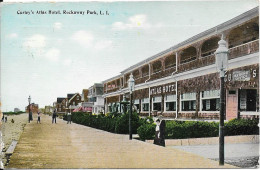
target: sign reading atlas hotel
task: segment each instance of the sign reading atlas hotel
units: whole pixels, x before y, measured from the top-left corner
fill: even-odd
[[[166,84],[168,85],[164,85],[153,87],[150,89],[150,93],[151,95],[162,94],[174,92],[176,89],[176,88],[175,84]]]

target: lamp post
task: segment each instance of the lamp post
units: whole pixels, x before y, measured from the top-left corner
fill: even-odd
[[[217,70],[220,74],[220,114],[219,133],[219,165],[224,165],[224,115],[225,111],[224,98],[225,89],[224,86],[224,75],[228,65],[228,50],[226,46],[226,42],[227,41],[223,40],[223,34],[222,37],[220,41],[218,42],[219,46],[215,53],[216,59],[216,66]]]
[[[135,81],[133,77],[132,72],[128,81],[128,86],[130,94],[130,106],[129,121],[129,140],[132,140],[132,130],[131,123],[132,107],[133,102],[132,104],[133,93],[135,84]]]
[[[31,99],[30,94],[28,99],[29,105],[28,113],[29,112],[28,114],[29,116],[29,124],[30,122],[30,105]]]

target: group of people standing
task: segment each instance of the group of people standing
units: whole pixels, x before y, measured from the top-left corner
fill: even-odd
[[[3,122],[7,122],[7,116],[3,116],[5,115],[3,113],[2,120]]]
[[[42,113],[38,111],[37,114],[37,124],[40,123],[41,114]],[[30,110],[29,115],[29,124],[31,120],[32,122],[33,120],[33,114]]]
[[[57,123],[57,118],[56,120],[57,116],[57,113],[55,109],[52,114],[52,123]],[[67,115],[67,124],[70,123],[71,125],[71,115],[70,111]],[[38,120],[37,118],[37,124],[40,123],[42,122],[40,122],[41,118],[41,113],[39,112],[37,112],[37,116]],[[33,120],[32,112],[30,112],[29,115],[29,122]],[[4,115],[2,119],[3,121],[4,119]]]

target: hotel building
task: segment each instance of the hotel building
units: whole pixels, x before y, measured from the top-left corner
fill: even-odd
[[[105,112],[122,111],[120,102],[123,100],[123,94],[129,99],[128,82],[130,74],[133,74],[135,81],[135,90],[133,94],[135,108],[140,115],[147,116],[161,114],[166,117],[179,118],[214,119],[219,119],[220,83],[219,74],[216,69],[214,53],[218,47],[218,43],[223,33],[223,35],[229,50],[228,59],[228,70],[225,74],[225,87],[226,119],[228,120],[239,117],[259,117],[259,9],[257,7],[236,17],[190,38],[157,54],[146,59],[122,71],[119,75],[103,81],[104,87],[104,98]]]

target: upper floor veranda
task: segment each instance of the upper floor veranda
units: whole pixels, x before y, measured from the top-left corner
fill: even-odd
[[[130,67],[121,72],[121,74],[113,78],[103,81],[104,85],[104,94],[114,92],[127,87],[127,82],[131,73],[133,74],[136,85],[162,78],[170,76],[173,74],[180,73],[187,71],[214,64],[215,62],[215,55],[214,53],[218,47],[218,42],[223,34],[228,45],[229,53],[229,60],[251,54],[259,52],[259,18],[258,7],[257,7],[230,20],[224,23],[205,31],[186,40],[160,53],[153,56]]]

